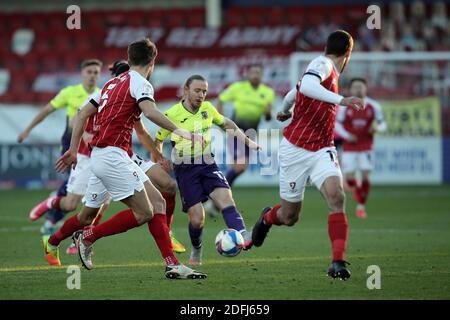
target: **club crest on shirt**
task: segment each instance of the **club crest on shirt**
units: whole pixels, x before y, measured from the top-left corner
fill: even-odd
[[[296,186],[296,182],[290,182],[289,185],[292,190],[294,190]]]
[[[201,112],[202,118],[202,119],[206,120],[208,117],[207,111],[203,111]]]

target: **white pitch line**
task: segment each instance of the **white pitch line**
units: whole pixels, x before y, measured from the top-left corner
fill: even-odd
[[[268,263],[291,262],[310,261],[325,260],[330,257],[323,255],[325,256],[294,257],[272,258],[261,258],[237,259],[217,259],[207,260],[207,265],[241,264],[242,265],[246,264],[252,267],[258,263]],[[164,266],[162,262],[133,262],[135,263],[117,264],[99,264],[94,266],[94,269],[116,268],[151,267],[162,267]],[[0,268],[0,273],[27,271],[63,270],[67,268],[70,265],[64,265],[60,267],[54,267],[46,265],[47,266],[21,266]],[[431,253],[402,253],[401,257],[431,257],[435,256],[450,257],[450,253],[445,252]],[[367,259],[378,258],[387,258],[398,257],[398,254],[388,254],[386,255],[375,254],[371,255],[353,255],[352,258],[357,259],[363,258]]]

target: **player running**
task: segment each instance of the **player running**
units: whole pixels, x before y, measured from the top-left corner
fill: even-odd
[[[108,81],[103,88],[98,110],[92,102],[82,109],[75,121],[70,148],[57,162],[56,167],[58,172],[77,162],[76,153],[88,118],[96,113],[94,126],[95,136],[90,144],[93,148],[91,154],[91,169],[93,174],[89,180],[86,196],[86,203],[79,214],[67,220],[60,231],[64,237],[90,224],[95,217],[101,205],[110,194],[114,201],[121,201],[130,208],[120,212],[101,224],[75,233],[74,237],[82,264],[89,270],[93,268],[92,259],[93,244],[101,238],[124,232],[148,222],[148,226],[160,250],[166,265],[165,277],[170,278],[188,278],[193,279],[206,278],[206,274],[195,271],[179,263],[173,252],[165,215],[165,202],[158,190],[151,184],[148,178],[139,166],[131,160],[128,153],[131,148],[132,132],[135,122],[139,120],[141,113],[158,125],[192,142],[202,138],[179,128],[158,110],[153,98],[153,86],[147,81],[153,70],[157,52],[156,46],[146,37],[130,44],[128,48],[128,58],[130,70]],[[49,251],[57,248],[49,246]]]
[[[272,117],[271,112],[275,94],[274,90],[266,84],[262,83],[263,71],[263,66],[260,64],[252,64],[247,66],[246,71],[247,80],[239,81],[232,84],[218,96],[217,109],[223,115],[223,104],[232,101],[234,108],[232,119],[242,131],[244,131],[251,139],[255,138],[256,131],[260,122],[262,116],[265,116],[266,121],[270,121]],[[248,168],[250,152],[249,148],[235,137],[228,140],[228,146],[229,152],[233,157],[233,162],[227,171],[226,178],[231,188],[236,179]],[[205,205],[206,211],[212,216],[217,216],[219,213],[209,200]]]
[[[81,201],[86,192],[88,181],[91,175],[90,162],[90,151],[87,145],[91,140],[95,132],[93,130],[94,115],[90,117],[84,133],[83,132],[82,141],[78,150],[77,159],[77,167],[71,171],[68,181],[67,190],[69,195],[58,197],[50,197],[39,204],[31,211],[29,217],[33,222],[51,209],[57,209],[65,212],[74,211]],[[176,190],[176,184],[160,165],[148,160],[144,160],[130,150],[129,154],[133,161],[137,163],[155,185],[162,194],[166,202],[167,209],[166,216],[169,230],[171,225],[175,208]],[[137,121],[134,126],[138,139],[143,145],[159,162],[163,162],[162,154],[155,147],[154,142],[142,122],[143,121]],[[122,73],[129,70],[129,66],[127,62],[122,60],[117,60],[110,68],[113,77],[118,76]],[[97,225],[100,221],[109,204],[110,200],[109,198],[101,207],[92,225]],[[184,247],[172,234],[171,239],[175,252],[181,253],[186,251]],[[66,254],[76,254],[79,252],[73,243],[66,250]],[[60,265],[59,259],[54,259],[51,255],[47,255],[48,262],[53,265]],[[100,92],[96,92],[90,96],[89,100],[93,100],[98,103],[100,99]],[[75,209],[71,210],[65,204],[68,198],[72,201],[78,200],[72,204]],[[43,235],[44,247],[50,236],[50,235]],[[52,237],[52,244],[59,245],[59,242]]]
[[[370,183],[369,176],[373,168],[372,155],[374,134],[377,132],[384,132],[387,128],[381,107],[376,101],[367,96],[367,84],[364,78],[355,78],[350,81],[350,91],[351,95],[364,99],[365,106],[364,110],[355,110],[351,108],[341,107],[337,114],[336,131],[343,139],[342,169],[348,186],[353,189],[353,197],[357,203],[356,216],[359,218],[367,218],[365,207],[370,189]],[[360,184],[356,181],[355,173],[361,170],[362,180]],[[376,120],[377,126],[373,127]]]
[[[332,247],[332,264],[328,271],[328,275],[334,278],[338,277],[344,280],[350,277],[350,272],[346,267],[344,256],[347,242],[348,230],[347,220],[345,212],[345,195],[343,191],[342,178],[333,141],[337,105],[349,106],[360,110],[364,106],[362,98],[353,97],[344,98],[338,94],[338,83],[339,75],[344,69],[350,59],[354,41],[349,33],[339,30],[329,34],[324,54],[311,61],[297,86],[286,95],[283,101],[283,111],[277,115],[278,120],[284,121],[292,117],[292,121],[284,130],[284,137],[281,142],[279,151],[280,179],[280,193],[281,203],[276,205],[272,208],[265,208],[253,229],[252,239],[255,246],[261,246],[268,232],[273,224],[292,226],[298,221],[302,205],[306,180],[310,180],[324,196],[330,211],[328,218],[328,231]],[[294,103],[294,115],[290,111]]]
[[[67,117],[66,118],[66,128],[61,140],[62,150],[61,154],[65,153],[69,147],[72,128],[72,121],[81,106],[92,93],[101,90],[96,86],[99,79],[102,65],[102,61],[95,59],[86,60],[81,63],[81,73],[82,83],[75,85],[66,87],[61,90],[56,97],[51,100],[34,118],[24,131],[19,134],[17,139],[19,143],[24,142],[28,137],[34,128],[48,116],[55,111],[62,108],[66,108]],[[56,197],[65,197],[61,204],[62,210],[56,209],[51,211],[51,214],[47,215],[46,220],[41,230],[44,236],[50,234],[58,221],[64,217],[64,212],[75,210],[81,198],[72,193],[67,194],[67,187],[68,179],[66,179],[56,193]],[[38,218],[32,210],[29,216],[33,222]],[[83,140],[80,144],[84,145]]]
[[[211,103],[205,100],[208,89],[208,82],[201,75],[193,75],[187,79],[184,88],[183,100],[166,111],[165,115],[178,126],[187,130],[192,133],[198,133],[203,136],[204,144],[198,144],[191,148],[189,142],[182,139],[175,133],[171,133],[166,129],[160,129],[156,135],[156,144],[161,151],[163,142],[169,135],[174,146],[172,150],[172,159],[175,175],[179,188],[183,206],[183,211],[187,212],[189,220],[189,231],[192,247],[189,263],[194,266],[202,264],[202,236],[205,219],[205,213],[202,203],[210,198],[222,213],[223,217],[228,228],[234,229],[242,233],[245,241],[245,249],[249,249],[252,245],[251,238],[251,233],[247,231],[242,217],[237,210],[228,182],[214,161],[214,157],[211,152],[211,142],[210,131],[213,123],[224,130],[234,130],[237,137],[251,149],[258,150],[259,146],[244,134],[233,121],[221,115]]]

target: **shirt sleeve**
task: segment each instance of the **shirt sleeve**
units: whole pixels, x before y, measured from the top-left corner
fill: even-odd
[[[90,95],[86,102],[83,105],[83,106],[89,103],[93,104],[96,108],[98,108],[101,96],[101,91],[97,91]]]
[[[54,109],[59,109],[67,106],[68,90],[68,88],[63,88],[50,102],[50,103]]]
[[[146,80],[143,77],[133,76],[130,79],[130,93],[132,97],[136,99],[137,103],[139,103],[142,101],[146,100],[150,100],[154,102],[154,90],[151,84]]]
[[[328,90],[321,85],[319,78],[310,74],[305,74],[301,81],[300,92],[306,96],[310,98],[330,103],[335,104],[339,104],[343,98],[342,96]]]
[[[225,119],[223,115],[219,113],[215,107],[211,104],[210,103],[210,108],[209,108],[211,112],[213,121],[212,121],[215,125],[220,126],[222,126],[224,123]]]
[[[331,61],[326,58],[322,56],[321,56],[317,58],[311,61],[311,62],[308,66],[304,74],[305,75],[309,74],[318,77],[320,80],[320,82],[323,82],[331,73],[333,66]]]
[[[219,99],[221,102],[225,102],[232,101],[236,99],[236,95],[238,87],[238,83],[233,83],[219,95]]]

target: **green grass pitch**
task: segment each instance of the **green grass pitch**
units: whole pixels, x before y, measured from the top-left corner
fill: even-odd
[[[273,227],[263,247],[244,252],[233,258],[221,257],[215,250],[214,239],[219,230],[225,227],[221,218],[216,221],[207,218],[204,236],[204,265],[198,269],[208,273],[207,280],[168,280],[163,277],[164,265],[145,225],[126,233],[100,240],[95,246],[94,271],[81,270],[81,290],[69,290],[66,286],[68,265],[80,265],[77,258],[64,253],[69,241],[62,243],[61,258],[64,267],[56,268],[48,266],[44,258],[39,232],[40,222],[28,222],[27,213],[33,205],[48,195],[49,190],[35,191],[0,191],[0,299],[233,299],[450,299],[450,186],[436,187],[374,187],[367,206],[368,220],[359,220],[354,215],[355,202],[348,197],[347,204],[350,232],[346,259],[351,263],[352,278],[345,282],[328,279],[325,274],[330,261],[330,245],[327,233],[327,208],[319,193],[314,188],[308,188],[300,221],[295,227]],[[278,196],[277,188],[236,188],[233,194],[249,228],[253,225],[262,207],[276,203]],[[173,228],[178,239],[188,246],[187,217],[180,211],[178,202]],[[381,290],[369,290],[366,285],[368,268],[372,264],[381,268]],[[106,218],[124,206],[116,203],[107,211]],[[182,262],[187,262],[189,252],[178,255]]]

